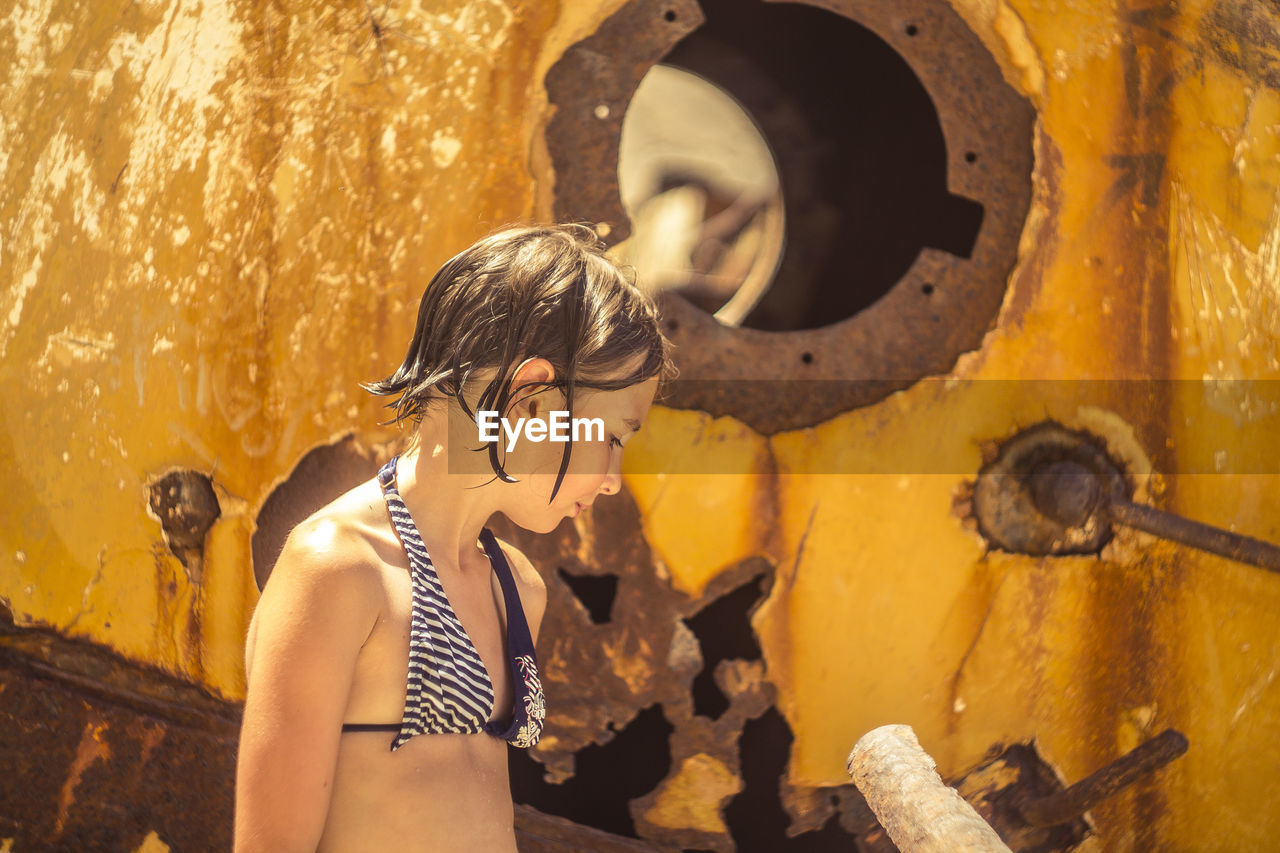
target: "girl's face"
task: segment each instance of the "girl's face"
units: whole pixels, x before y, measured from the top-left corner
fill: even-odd
[[[616,391],[579,390],[571,418],[591,425],[581,430],[573,443],[570,463],[560,487],[552,501],[551,494],[566,445],[562,442],[546,440],[535,442],[520,438],[523,465],[515,469],[523,487],[516,506],[506,511],[509,518],[521,527],[538,532],[550,532],[566,517],[576,517],[600,496],[618,493],[621,486],[621,462],[624,447],[641,427],[653,402],[658,381],[654,378]],[[534,413],[541,420],[550,420],[551,410],[543,409]]]

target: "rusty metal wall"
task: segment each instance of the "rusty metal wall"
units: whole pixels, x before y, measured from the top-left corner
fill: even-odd
[[[803,408],[755,389],[658,408],[629,453],[626,496],[527,548],[551,587],[543,654],[552,715],[537,767],[512,770],[539,797],[541,769],[569,783],[612,743],[667,751],[620,817],[651,842],[726,850],[743,811],[776,809],[809,850],[862,819],[842,764],[855,738],[880,723],[909,723],[947,776],[959,777],[995,748],[1028,741],[1066,781],[1078,779],[1168,725],[1187,734],[1188,755],[1093,812],[1093,849],[1253,849],[1280,833],[1271,776],[1279,761],[1280,578],[1123,530],[1096,556],[1029,557],[990,549],[971,518],[971,483],[1002,440],[1046,419],[1095,435],[1124,466],[1142,502],[1278,540],[1275,383],[1280,377],[1280,17],[1267,2],[956,0],[927,14],[953,13],[1031,112],[1029,200],[998,308],[960,348],[894,392]],[[242,639],[256,596],[252,538],[261,510],[307,452],[351,436],[370,448],[389,438],[356,383],[386,371],[410,331],[422,273],[495,224],[560,215],[609,222],[608,208],[565,209],[574,133],[555,130],[554,69],[581,42],[612,25],[664,44],[696,14],[688,4],[436,2],[285,7],[252,3],[77,4],[38,0],[15,4],[0,35],[7,72],[0,91],[0,418],[0,591],[15,627],[1,633],[0,742],[25,783],[5,789],[0,846],[71,849],[105,839],[118,849],[218,849],[226,825],[183,825],[172,816],[209,798],[228,808],[235,702],[243,695]],[[870,359],[852,321],[770,338],[717,330],[671,301],[683,366],[699,380],[849,380],[831,365]],[[927,81],[932,20],[901,6],[871,21]],[[623,80],[575,72],[585,98],[607,82],[618,113],[642,67]],[[748,772],[746,744],[782,744],[778,769]],[[717,648],[715,617],[747,622],[746,646]],[[985,118],[938,101],[955,134],[982,130]],[[178,481],[206,496],[203,514],[165,503]],[[814,5],[860,20],[870,7],[833,2]],[[1132,385],[1077,380],[1175,380],[1138,395]],[[614,593],[583,592],[582,579],[612,575]],[[773,772],[782,786],[764,794],[746,778]],[[697,459],[686,473],[666,473],[674,459]]]

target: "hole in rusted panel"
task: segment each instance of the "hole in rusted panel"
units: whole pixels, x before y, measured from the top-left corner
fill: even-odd
[[[188,570],[198,570],[202,560],[205,536],[221,513],[220,507],[209,476],[196,471],[181,469],[168,472],[149,483],[149,507],[160,521],[166,543],[171,551]]]
[[[725,807],[724,816],[739,853],[784,853],[791,851],[810,853],[845,853],[855,849],[854,837],[842,828],[834,815],[819,829],[789,837],[786,830],[791,822],[779,796],[779,780],[785,776],[793,735],[787,722],[776,708],[771,708],[760,717],[746,722],[739,744],[741,772],[746,787]]]
[[[558,574],[586,610],[593,624],[604,624],[610,621],[614,601],[616,597],[618,585],[618,577],[612,574],[598,575],[572,574],[560,568]]]
[[[650,293],[676,292],[726,325],[736,326],[752,311],[772,281],[785,245],[785,218],[778,164],[760,128],[738,99],[716,83],[689,71],[662,63],[653,67],[640,83],[628,107],[621,134],[618,173],[621,198],[633,225],[631,238],[616,248],[621,259],[636,269],[637,282]]]
[[[1045,828],[1029,826],[1019,812],[1019,804],[1057,793],[1064,787],[1053,768],[1040,756],[1034,744],[1015,744],[1002,750],[1000,746],[993,747],[982,764],[951,784],[998,833],[1011,848],[1026,853],[1047,853],[1075,849],[1091,831],[1084,818],[1076,818],[1059,825]]]
[[[574,753],[574,775],[563,783],[551,784],[543,779],[543,766],[525,750],[509,749],[509,771],[513,798],[518,803],[529,805],[544,813],[556,815],[619,835],[638,837],[628,806],[629,801],[650,791],[669,773],[671,762],[669,738],[673,730],[660,705],[653,705],[641,711],[605,744],[588,746]]]
[[[729,702],[714,682],[714,673],[718,664],[726,659],[760,660],[762,652],[750,623],[750,614],[762,596],[761,583],[766,576],[758,575],[749,582],[716,600],[685,621],[699,641],[703,659],[703,667],[693,681],[692,690],[695,714],[717,719],[729,708]]]
[[[704,77],[737,99],[760,126],[779,163],[787,213],[786,251],[774,281],[741,323],[748,327],[774,331],[818,328],[848,318],[879,300],[902,278],[924,247],[940,249],[961,258],[970,257],[981,226],[983,205],[948,192],[945,142],[934,103],[905,59],[874,33],[850,19],[803,5],[704,0],[705,24],[678,44],[663,62]]]
[[[960,355],[980,346],[1002,303],[1031,196],[1033,109],[1007,82],[985,46],[945,0],[803,0],[797,3],[629,0],[586,39],[570,47],[546,75],[547,94],[557,109],[545,133],[555,172],[556,217],[608,223],[615,246],[636,230],[617,193],[617,146],[629,99],[655,63],[685,69],[718,86],[740,103],[763,134],[779,167],[786,212],[785,249],[775,276],[751,312],[736,327],[678,294],[663,295],[662,308],[682,374],[712,382],[674,383],[663,404],[737,418],[765,435],[815,424],[950,369]],[[816,394],[794,379],[807,351],[827,379],[843,381]],[[610,107],[607,121],[590,121],[591,110],[602,102]],[[677,23],[662,22],[668,9],[679,9]],[[935,285],[930,299],[920,299],[924,283]]]

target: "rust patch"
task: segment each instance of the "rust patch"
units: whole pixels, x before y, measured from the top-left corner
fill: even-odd
[[[74,757],[59,794],[56,819],[54,827],[53,837],[55,841],[63,834],[69,810],[75,801],[75,792],[89,766],[98,761],[108,760],[112,755],[104,737],[107,724],[95,715],[86,724]]]
[[[182,469],[170,471],[150,482],[148,488],[150,510],[160,520],[165,541],[171,551],[188,571],[193,581],[199,583],[205,538],[208,531],[222,513],[209,476],[192,470]]]
[[[1062,203],[1062,183],[1063,165],[1061,152],[1051,137],[1045,132],[1042,124],[1036,121],[1034,134],[1035,168],[1032,178],[1034,186],[1034,204],[1028,216],[1026,232],[1020,242],[1025,252],[1011,276],[1008,295],[1001,317],[1001,324],[1007,329],[1019,327],[1043,286],[1046,273],[1050,268],[1057,254],[1059,242],[1059,219]],[[1096,258],[1090,261],[1096,265]]]
[[[0,775],[0,836],[15,838],[14,849],[135,850],[153,830],[175,849],[230,849],[238,708],[157,670],[137,666],[98,646],[66,639],[46,628],[22,629],[0,623],[0,753],[5,756],[6,772]]]
[[[1170,265],[1167,251],[1149,251],[1148,246],[1166,246],[1169,239],[1168,173],[1164,168],[1171,140],[1169,101],[1174,80],[1192,67],[1180,61],[1183,46],[1173,34],[1179,29],[1180,8],[1173,2],[1147,8],[1131,1],[1117,4],[1118,53],[1123,68],[1127,109],[1120,109],[1106,135],[1117,142],[1103,160],[1115,167],[1113,186],[1095,214],[1093,225],[1100,234],[1143,233],[1144,240],[1108,239],[1118,280],[1114,292],[1126,304],[1099,318],[1098,339],[1115,341],[1108,363],[1133,378],[1174,376]],[[1080,673],[1082,729],[1097,733],[1080,744],[1078,759],[1097,767],[1114,755],[1124,708],[1157,705],[1166,688],[1173,655],[1162,638],[1161,613],[1174,612],[1180,571],[1149,551],[1116,557],[1128,537],[1121,536],[1105,551],[1086,593],[1084,619],[1079,627],[1082,659],[1090,662]],[[1162,794],[1152,784],[1141,784],[1096,809],[1100,825],[1123,832],[1107,839],[1110,844],[1147,850],[1161,847],[1160,828],[1166,810]],[[1121,409],[1135,426],[1142,444],[1154,450],[1153,465],[1160,466],[1170,458],[1163,439],[1174,414],[1166,382],[1142,403]]]
[[[1204,17],[1201,24],[1201,38],[1216,61],[1240,74],[1246,80],[1255,80],[1272,89],[1280,89],[1280,16],[1273,5],[1242,0],[1219,0]]]
[[[613,244],[629,237],[631,224],[619,197],[617,170],[620,134],[626,109],[641,79],[677,42],[703,22],[703,15],[695,0],[632,0],[603,22],[593,35],[569,48],[545,76],[547,95],[557,110],[544,132],[555,175],[555,218],[560,221],[589,221],[608,226],[597,230]]]

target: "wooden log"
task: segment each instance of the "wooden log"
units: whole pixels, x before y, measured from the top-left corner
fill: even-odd
[[[921,747],[911,727],[904,725],[888,725],[870,731],[857,742],[848,758],[847,767],[849,774],[895,845],[904,853],[1012,853],[995,832],[957,792],[942,782],[933,760]]]

